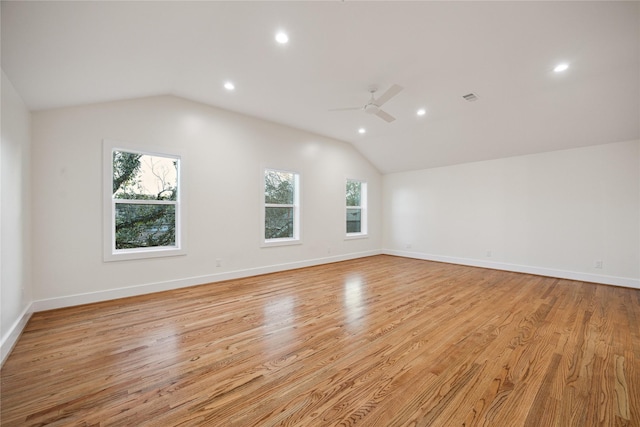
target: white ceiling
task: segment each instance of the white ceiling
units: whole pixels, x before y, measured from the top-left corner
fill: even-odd
[[[30,109],[35,110],[160,94],[171,94],[353,143],[382,173],[425,168],[604,143],[640,139],[640,2],[166,2],[2,2],[2,67]],[[332,108],[366,104],[369,84],[377,84],[381,92],[395,83],[406,88],[383,107],[398,119],[391,124],[360,111],[328,112]],[[290,43],[282,47],[273,38],[278,28],[289,32]],[[551,70],[560,61],[571,63],[568,71],[559,75]],[[233,80],[237,89],[230,94],[222,87],[225,80]],[[461,97],[473,91],[480,100],[469,103]],[[420,106],[428,111],[422,118],[414,114]],[[357,133],[359,126],[368,129],[364,136]]]

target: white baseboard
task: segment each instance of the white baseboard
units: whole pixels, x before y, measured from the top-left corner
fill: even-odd
[[[493,269],[552,277],[579,281],[588,282],[619,286],[640,289],[640,280],[631,278],[593,274],[587,273],[520,265],[507,263],[464,258],[436,255],[424,253],[389,249],[383,249],[381,253],[385,254],[417,259],[472,266]]]
[[[15,346],[27,323],[33,313],[33,304],[29,304],[20,315],[10,328],[7,334],[3,336],[0,342],[0,366],[3,365],[7,357]]]
[[[198,285],[271,273],[342,261],[382,254],[380,250],[367,251],[281,264],[253,268],[187,278],[146,284],[95,292],[38,300],[33,302],[33,312],[42,311],[78,305],[104,301],[152,293]]]

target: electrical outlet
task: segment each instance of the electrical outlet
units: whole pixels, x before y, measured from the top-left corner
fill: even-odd
[[[492,251],[488,250],[487,252],[486,250],[486,257],[491,257],[492,255]]]
[[[594,268],[598,269],[602,269],[603,267],[603,261],[601,260],[595,260],[594,263]]]
[[[412,244],[410,243],[406,243],[406,249],[410,249],[412,248]]]
[[[216,267],[221,267],[222,265],[222,259],[217,259],[215,260],[216,264]]]

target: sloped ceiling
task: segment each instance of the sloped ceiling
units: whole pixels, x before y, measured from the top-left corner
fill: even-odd
[[[640,138],[640,2],[101,2],[2,2],[2,67],[30,109],[35,110],[160,94],[171,94],[350,142],[383,173],[418,169]],[[368,86],[378,85],[380,93],[396,83],[405,89],[383,106],[396,119],[392,124],[360,111],[329,112],[333,108],[364,105],[369,97]],[[278,29],[287,31],[290,42],[280,46],[273,38]],[[562,61],[571,67],[563,73],[553,73],[553,68]],[[467,103],[461,96],[474,92],[479,100]],[[222,84],[232,80],[237,88],[229,93]],[[423,117],[415,115],[418,108],[427,110]]]

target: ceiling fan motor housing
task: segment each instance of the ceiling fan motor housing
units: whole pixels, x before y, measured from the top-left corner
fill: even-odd
[[[380,111],[380,108],[377,106],[373,104],[368,104],[364,107],[364,111],[368,114],[375,114]]]

